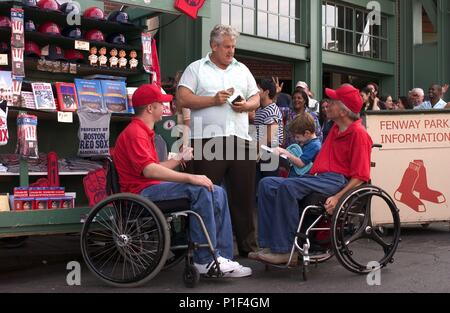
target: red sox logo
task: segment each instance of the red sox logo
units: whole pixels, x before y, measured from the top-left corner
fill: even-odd
[[[189,6],[193,6],[194,7],[198,6],[201,1],[199,0],[184,0]]]
[[[197,17],[198,12],[203,5],[205,1],[206,0],[179,0],[175,2],[175,8],[183,12],[187,15],[194,19],[198,18]]]

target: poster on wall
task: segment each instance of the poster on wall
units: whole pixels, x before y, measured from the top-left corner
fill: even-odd
[[[149,33],[142,33],[141,38],[142,38],[143,56],[143,67],[146,72],[151,74],[152,72],[152,35]]]

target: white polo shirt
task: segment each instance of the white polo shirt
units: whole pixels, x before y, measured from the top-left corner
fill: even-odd
[[[440,99],[440,101],[433,107],[430,101],[426,101],[419,105],[415,107],[413,108],[417,110],[422,110],[439,109],[443,109],[445,108],[447,104],[444,100]]]
[[[214,97],[219,91],[234,88],[235,92],[241,94],[247,100],[259,92],[255,79],[247,67],[235,59],[225,70],[220,68],[213,63],[210,58],[210,53],[206,57],[190,64],[184,72],[178,86],[182,86],[188,88],[197,96],[207,96]],[[210,107],[197,110],[191,109],[191,139],[205,139],[217,137],[234,136],[251,141],[249,134],[249,121],[247,112],[241,113],[234,112],[229,104],[225,103],[223,105]]]

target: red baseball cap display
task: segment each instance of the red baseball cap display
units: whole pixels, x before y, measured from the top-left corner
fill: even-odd
[[[11,27],[11,22],[9,17],[5,16],[0,16],[0,27]]]
[[[37,44],[35,42],[31,41],[25,41],[25,51],[24,51],[26,56],[35,56],[40,57],[41,55],[41,50]]]
[[[104,19],[104,14],[103,10],[97,7],[89,7],[84,11],[83,16],[86,17],[96,19]]]
[[[105,40],[104,35],[100,30],[96,29],[91,29],[85,33],[85,39],[95,41],[103,41]]]
[[[56,23],[52,22],[46,22],[39,26],[38,31],[42,33],[53,35],[59,35],[61,34],[61,30],[59,26]]]
[[[39,8],[44,9],[56,11],[60,10],[59,9],[59,3],[54,0],[40,0],[37,4]]]
[[[362,108],[363,104],[363,100],[358,89],[349,84],[345,84],[335,90],[330,89],[326,88],[325,92],[328,97],[333,100],[338,100],[342,102],[345,106],[353,112],[359,114]]]
[[[132,99],[133,107],[143,106],[151,104],[157,102],[168,102],[172,101],[173,97],[172,95],[166,95],[161,92],[161,88],[154,84],[144,84],[139,87],[133,94]]]

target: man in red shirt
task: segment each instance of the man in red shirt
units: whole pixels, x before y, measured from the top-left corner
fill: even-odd
[[[119,177],[121,192],[126,192],[139,194],[153,201],[161,201],[181,199],[189,199],[191,203],[191,210],[197,213],[202,217],[216,253],[221,271],[225,273],[225,277],[244,277],[252,274],[251,269],[231,260],[233,256],[233,237],[226,192],[220,187],[214,185],[208,177],[199,175],[194,175],[178,172],[173,170],[185,161],[189,161],[192,157],[192,148],[186,148],[173,159],[160,164],[154,142],[154,124],[161,120],[163,112],[163,102],[168,102],[172,100],[172,95],[162,95],[160,88],[155,85],[145,84],[138,88],[133,95],[132,100],[136,116],[123,132],[118,137],[114,151],[113,158]],[[194,264],[201,274],[206,274],[214,263],[212,254],[206,249],[199,249],[194,252]],[[199,224],[196,219],[190,219],[190,236],[193,242],[201,244],[208,243]]]
[[[258,212],[259,232],[258,237],[261,250],[250,254],[250,258],[273,264],[284,264],[289,261],[290,253],[298,226],[300,218],[298,201],[312,193],[321,193],[329,196],[324,206],[328,213],[332,214],[340,198],[348,191],[370,180],[370,166],[372,141],[369,135],[362,125],[359,115],[363,102],[358,90],[349,84],[345,84],[336,90],[326,89],[326,93],[330,100],[326,116],[335,123],[319,153],[310,172],[312,174],[296,178],[285,179],[276,177],[266,178],[259,183]]]

